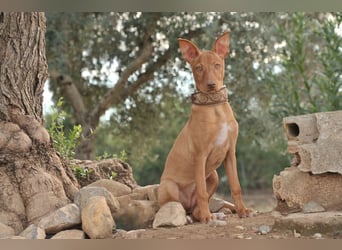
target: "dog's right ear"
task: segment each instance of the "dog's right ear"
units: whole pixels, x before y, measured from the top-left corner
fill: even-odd
[[[187,62],[191,64],[194,59],[200,54],[200,51],[196,45],[190,41],[185,39],[180,38],[178,39],[179,43],[179,46],[183,57]]]

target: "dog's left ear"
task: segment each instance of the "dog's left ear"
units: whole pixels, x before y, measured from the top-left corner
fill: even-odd
[[[221,35],[221,36],[217,38],[214,44],[212,51],[216,52],[222,59],[225,59],[227,56],[229,52],[229,32],[225,32],[225,33]]]

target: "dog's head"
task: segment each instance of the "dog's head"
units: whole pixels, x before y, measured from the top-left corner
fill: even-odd
[[[218,37],[214,43],[213,47],[211,51],[204,50],[200,50],[195,44],[188,40],[184,39],[178,39],[181,52],[183,57],[191,66],[195,81],[196,85],[196,89],[200,91],[205,93],[219,90],[224,86],[223,82],[224,74],[224,60],[227,56],[229,52],[229,34],[230,33],[226,32],[219,37]]]

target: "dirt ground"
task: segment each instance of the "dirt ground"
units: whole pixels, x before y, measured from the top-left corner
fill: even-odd
[[[215,225],[197,223],[185,225],[185,226],[174,228],[164,228],[140,230],[137,238],[144,239],[292,239],[296,238],[305,239],[313,239],[315,236],[302,236],[290,230],[284,231],[278,231],[272,228],[275,220],[272,215],[274,207],[276,206],[276,201],[273,196],[272,190],[248,193],[244,195],[244,200],[247,206],[257,211],[256,216],[241,219],[235,214],[228,215],[226,219],[227,223],[226,225]],[[333,238],[337,238],[329,235],[316,235],[316,238],[324,239]],[[263,228],[267,230],[267,233],[263,234],[259,231]]]

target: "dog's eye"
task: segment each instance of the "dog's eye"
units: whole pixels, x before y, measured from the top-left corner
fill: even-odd
[[[221,65],[217,63],[216,63],[214,67],[216,68],[214,69],[219,69]]]
[[[198,72],[202,72],[203,68],[200,64],[199,66],[196,66],[196,71]]]

